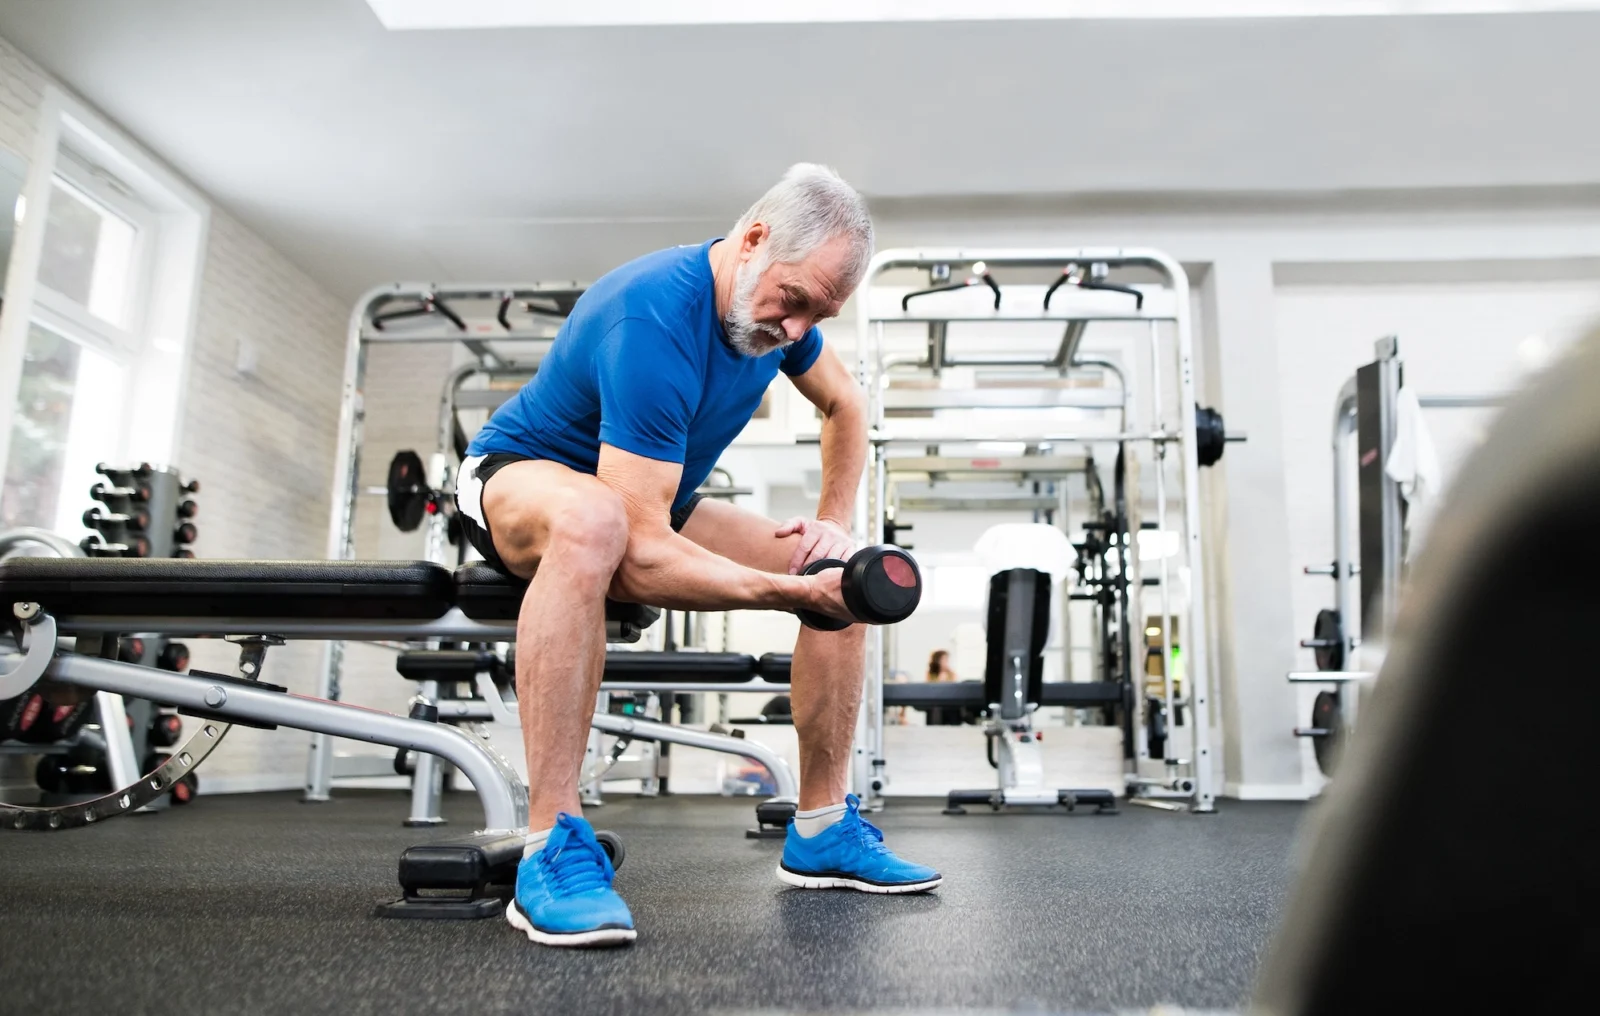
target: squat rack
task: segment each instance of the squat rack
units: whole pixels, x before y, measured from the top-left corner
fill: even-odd
[[[431,283],[401,282],[374,287],[362,295],[354,306],[348,327],[327,549],[330,561],[354,557],[354,509],[360,493],[359,478],[365,411],[363,397],[369,346],[386,344],[458,343],[471,352],[477,362],[452,373],[441,400],[451,402],[462,380],[478,370],[500,372],[533,371],[584,287],[575,281],[527,283],[469,283],[444,286]],[[304,800],[328,801],[333,778],[394,774],[386,759],[335,759],[332,739],[324,733],[312,733]],[[317,697],[337,702],[344,657],[344,641],[327,641],[316,687]],[[434,488],[451,489],[453,468],[447,456],[440,455],[430,470]],[[493,344],[500,342],[534,343],[531,359],[516,360]],[[441,449],[453,420],[446,421],[441,408]],[[430,542],[440,537],[430,529]]]
[[[1134,758],[1126,778],[1129,795],[1187,798],[1193,811],[1212,812],[1217,790],[1213,765],[1205,565],[1201,543],[1199,478],[1201,438],[1195,414],[1184,410],[1196,404],[1188,279],[1181,265],[1160,250],[1130,248],[960,249],[890,249],[874,256],[858,294],[857,373],[867,392],[870,452],[856,519],[857,536],[872,544],[884,540],[892,446],[920,446],[936,457],[940,446],[989,441],[1019,441],[1056,446],[1114,442],[1125,452],[1131,444],[1150,443],[1159,465],[1174,444],[1181,472],[1185,556],[1190,572],[1186,616],[1186,696],[1192,741],[1188,775],[1147,776]],[[1115,400],[1104,390],[1041,386],[1011,390],[953,389],[906,393],[889,389],[889,372],[907,366],[939,374],[946,366],[1033,367],[1065,374],[1076,365],[1078,345],[1088,324],[1109,321],[1150,323],[1151,428],[1131,430],[1126,409],[1127,385]],[[1078,431],[982,434],[913,432],[891,425],[890,411],[966,408],[1121,408],[1123,420],[1117,433]],[[1057,322],[1066,327],[1055,353],[1044,360],[979,359],[963,361],[950,355],[947,326],[955,322]],[[852,774],[858,793],[875,804],[887,768],[883,748],[883,691],[887,662],[883,629],[875,627],[868,632],[865,686]],[[1163,419],[1161,325],[1173,326],[1179,413],[1177,425]],[[1171,299],[1167,310],[1146,309],[1144,290],[1108,282],[1112,270],[1154,271]],[[928,325],[927,353],[910,357],[885,350],[885,325],[913,322]],[[1133,311],[1089,311],[1075,300],[1051,301],[1057,291],[1068,284],[1077,290],[1120,293],[1135,299]],[[1059,272],[1049,287],[1018,286],[1025,301],[1007,300],[994,272],[998,269]],[[912,299],[981,285],[993,296],[981,306],[973,298],[949,302],[944,312],[929,312],[930,301],[911,307]],[[888,292],[880,276],[904,269],[927,271],[929,289]],[[1172,717],[1174,698],[1170,624],[1162,623],[1164,705]],[[1169,563],[1163,555],[1158,570],[1163,616],[1171,618]],[[1163,468],[1156,468],[1157,526],[1166,527],[1167,494]],[[965,282],[949,282],[957,266],[972,270]],[[1132,540],[1123,542],[1120,552],[1137,566]],[[1146,707],[1143,694],[1135,696],[1141,716]],[[1220,421],[1210,441],[1221,442]]]

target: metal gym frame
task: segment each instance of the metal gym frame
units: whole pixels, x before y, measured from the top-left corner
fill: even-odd
[[[1205,566],[1201,540],[1199,468],[1193,346],[1188,279],[1181,265],[1160,250],[1132,248],[960,249],[889,249],[874,256],[858,294],[858,374],[867,392],[871,451],[857,514],[858,535],[870,544],[884,540],[892,447],[914,446],[925,449],[983,441],[1023,441],[1053,446],[1116,443],[1125,455],[1136,445],[1149,444],[1159,465],[1174,444],[1180,465],[1185,558],[1191,572],[1185,626],[1186,694],[1177,704],[1189,706],[1191,739],[1188,774],[1149,775],[1140,771],[1137,756],[1125,778],[1130,797],[1187,799],[1193,812],[1214,812],[1217,787],[1213,758]],[[1153,427],[1130,431],[1125,411],[1119,433],[1064,432],[929,435],[895,430],[888,412],[902,409],[1071,407],[1107,409],[1125,407],[1127,385],[1119,395],[1097,390],[896,392],[888,387],[890,371],[908,365],[936,371],[953,364],[946,345],[948,324],[958,322],[1055,322],[1066,326],[1057,354],[1045,361],[972,360],[971,366],[1042,367],[1063,374],[1078,364],[1076,353],[1085,328],[1093,322],[1149,322]],[[883,692],[887,663],[883,628],[873,627],[867,636],[866,681],[852,773],[859,794],[877,806],[886,768],[883,745]],[[995,270],[1051,270],[1060,273],[1037,305],[1006,304]],[[1123,313],[1073,311],[1066,300],[1051,308],[1051,297],[1066,284],[1084,290],[1119,292],[1135,298],[1135,308]],[[930,312],[931,301],[912,307],[911,298],[980,284],[994,293],[992,307],[948,313]],[[1146,311],[1142,291],[1105,281],[1117,269],[1148,270],[1158,274],[1173,300],[1170,312]],[[927,271],[931,287],[905,296],[893,309],[880,306],[873,293],[884,273],[906,269]],[[908,360],[884,351],[884,326],[899,323],[928,324],[927,354]],[[1179,420],[1162,420],[1162,325],[1170,325],[1174,343],[1165,362],[1175,362]],[[1170,624],[1163,623],[1163,696],[1168,718],[1174,713]],[[1157,526],[1167,525],[1167,494],[1163,468],[1156,468]],[[1166,557],[1158,568],[1162,616],[1172,618]],[[953,267],[970,267],[966,282],[949,282]],[[1142,693],[1135,697],[1141,720],[1147,707]]]
[[[548,327],[536,327],[537,322],[560,321],[584,287],[575,282],[543,283],[473,284],[440,286],[429,283],[394,283],[371,288],[357,300],[349,322],[339,416],[332,503],[326,552],[329,560],[350,559],[354,553],[354,515],[357,503],[365,410],[363,398],[368,349],[375,344],[460,343],[485,367],[514,369],[489,343],[497,341],[529,341],[547,343],[553,338]],[[319,732],[312,735],[304,800],[328,801],[334,778],[393,775],[393,768],[377,758],[336,759],[332,737]],[[315,692],[319,698],[338,702],[344,654],[343,640],[326,642]],[[495,325],[465,319],[457,308],[465,302],[490,303],[496,306]],[[442,531],[429,524],[429,553],[442,550]],[[429,477],[445,490],[453,487],[448,471]],[[419,320],[394,329],[391,324],[407,319]]]
[[[1295,736],[1336,741],[1357,726],[1360,694],[1343,695],[1345,684],[1359,688],[1376,678],[1377,658],[1363,660],[1371,669],[1351,669],[1355,649],[1365,643],[1381,646],[1392,628],[1404,577],[1406,504],[1398,484],[1386,471],[1398,430],[1397,399],[1405,382],[1397,335],[1375,341],[1373,362],[1361,366],[1343,385],[1335,401],[1332,431],[1333,483],[1332,487],[1333,559],[1328,565],[1305,565],[1303,573],[1334,578],[1333,624],[1300,641],[1300,647],[1316,650],[1320,670],[1288,672],[1290,683],[1332,684],[1334,707],[1321,723],[1295,728]],[[1416,400],[1422,409],[1484,409],[1504,405],[1506,394],[1419,395]],[[1350,518],[1354,510],[1357,534],[1352,548]]]

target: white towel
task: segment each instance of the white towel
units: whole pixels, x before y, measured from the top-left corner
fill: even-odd
[[[1420,545],[1433,511],[1442,480],[1441,469],[1434,444],[1423,417],[1421,407],[1415,394],[1409,387],[1403,387],[1398,393],[1396,404],[1396,436],[1387,456],[1385,473],[1398,484],[1407,503],[1405,558],[1409,560]]]

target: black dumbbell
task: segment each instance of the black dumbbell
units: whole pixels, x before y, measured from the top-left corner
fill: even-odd
[[[147,502],[150,497],[150,489],[148,484],[138,483],[128,487],[118,486],[109,487],[101,483],[95,483],[90,489],[89,495],[92,499],[107,503],[116,498],[126,498],[135,502]]]
[[[81,518],[82,523],[86,528],[98,530],[104,526],[117,525],[125,525],[138,532],[149,528],[149,514],[144,511],[135,511],[128,513],[101,513],[97,508],[90,508],[85,510]]]
[[[177,672],[182,672],[188,668],[190,659],[190,652],[184,643],[169,642],[162,649],[157,661],[157,666],[161,669]]]
[[[858,550],[848,561],[821,559],[807,566],[801,574],[812,575],[833,568],[842,568],[841,592],[846,605],[858,622],[873,624],[893,624],[908,618],[920,602],[921,588],[920,571],[912,557],[902,549],[891,545],[879,545]],[[794,612],[806,626],[826,631],[839,631],[855,622],[834,618],[812,610],[802,609]]]
[[[121,640],[117,656],[120,662],[136,664],[141,663],[145,651],[145,643],[143,639],[138,637],[132,637]]]
[[[182,734],[183,725],[181,717],[174,714],[163,713],[154,717],[148,734],[148,744],[157,747],[170,747],[177,744]]]
[[[28,741],[43,718],[47,707],[43,696],[36,692],[26,692],[20,696],[0,702],[0,740],[15,739]]]
[[[191,500],[184,500],[176,508],[176,514],[179,518],[186,519],[193,518],[197,512],[197,505],[195,501]]]
[[[181,544],[193,543],[197,536],[197,529],[193,523],[187,521],[178,525],[174,532],[174,542]]]
[[[174,782],[170,789],[170,799],[173,806],[186,805],[192,802],[198,794],[198,776],[191,770]]]
[[[182,485],[181,489],[185,493],[198,493],[201,488],[199,480],[192,480]]]

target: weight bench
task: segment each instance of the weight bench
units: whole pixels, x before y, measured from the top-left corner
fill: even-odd
[[[94,690],[161,701],[205,722],[151,774],[134,773],[126,731],[106,725],[111,774],[121,788],[93,800],[51,808],[0,804],[0,829],[51,830],[83,826],[140,809],[201,763],[234,723],[274,730],[279,725],[441,757],[470,779],[484,809],[484,831],[467,840],[406,851],[399,868],[405,899],[387,909],[395,916],[487,916],[500,908],[499,890],[512,881],[527,822],[527,790],[515,768],[487,744],[445,724],[303,696],[259,680],[266,649],[290,639],[347,639],[511,641],[525,585],[478,565],[451,571],[427,562],[289,561],[218,561],[185,559],[17,558],[0,564],[0,602],[10,603],[16,650],[0,652],[0,699],[12,698],[44,679]],[[240,645],[239,676],[194,671],[184,674],[116,661],[117,636],[130,633],[225,638]],[[632,642],[659,614],[651,607],[607,601],[607,640]],[[57,645],[64,635],[76,639],[70,651]]]
[[[946,696],[942,688],[964,685],[959,705],[975,705],[988,711],[987,734],[989,759],[997,771],[998,785],[993,788],[949,791],[945,814],[962,815],[966,804],[986,804],[996,812],[1008,806],[1062,806],[1071,812],[1080,804],[1096,806],[1096,814],[1115,814],[1115,794],[1103,789],[1059,789],[1045,787],[1040,734],[1033,730],[1032,714],[1044,704],[1083,705],[1123,702],[1123,686],[1112,682],[1080,683],[1043,681],[1043,650],[1048,634],[1051,593],[1050,574],[1029,568],[1013,568],[991,576],[987,612],[987,655],[984,681],[924,685],[918,692],[927,702]],[[915,686],[885,684],[884,704],[898,704],[890,692]],[[954,692],[940,705],[957,704]]]
[[[490,721],[519,726],[514,687],[515,653],[509,650],[504,660],[489,651],[415,650],[400,654],[396,668],[403,678],[419,682],[419,696],[413,700],[413,716],[420,710],[444,722]],[[673,692],[708,691],[788,692],[790,654],[768,654],[758,659],[747,654],[698,652],[608,651],[600,694],[639,691]],[[759,838],[782,835],[798,804],[798,782],[784,756],[742,735],[692,729],[640,716],[613,714],[600,706],[590,723],[594,734],[607,733],[625,740],[677,744],[745,757],[765,767],[774,777],[775,795],[756,805],[757,827],[746,834]],[[441,824],[442,779],[436,760],[421,755],[413,764],[412,809],[407,825]],[[468,683],[477,694],[466,698],[443,691]],[[592,737],[585,765],[599,761],[600,744]]]

